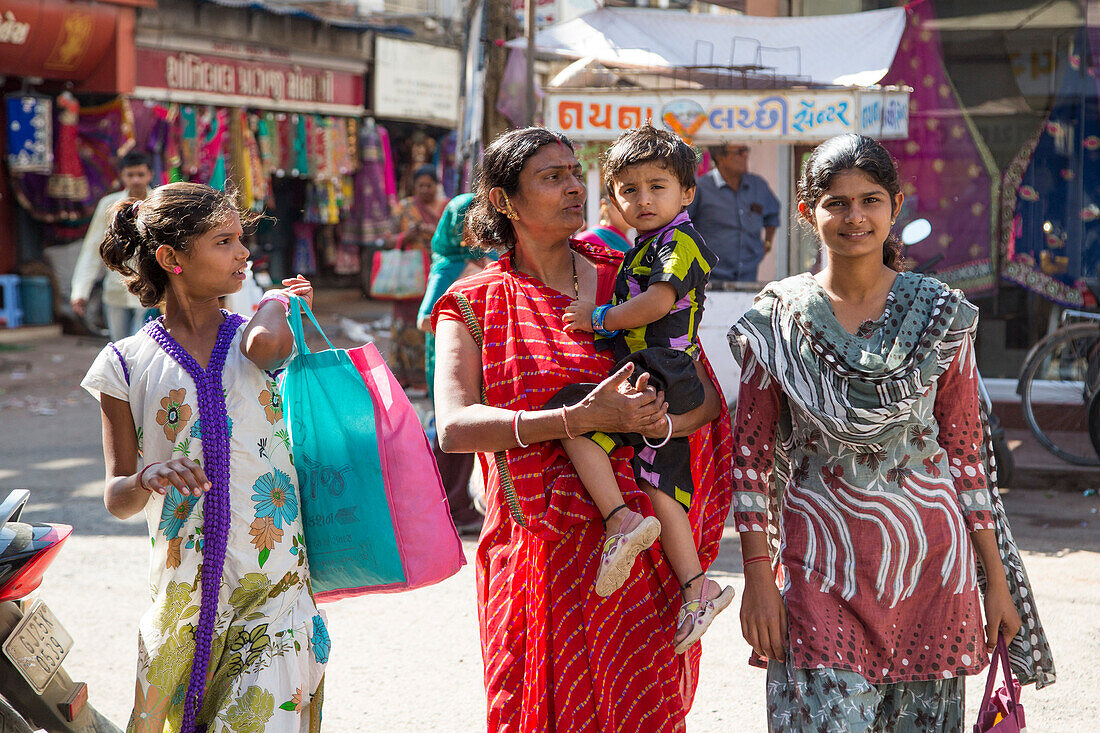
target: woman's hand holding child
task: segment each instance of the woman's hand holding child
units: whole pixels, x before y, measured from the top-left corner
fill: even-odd
[[[628,363],[602,382],[582,401],[568,410],[570,415],[570,423],[578,434],[597,430],[640,433],[646,435],[655,434],[658,429],[663,437],[667,428],[665,416],[668,410],[663,394],[656,391],[648,384],[648,374],[643,373],[633,386],[628,380],[634,369],[634,365]]]

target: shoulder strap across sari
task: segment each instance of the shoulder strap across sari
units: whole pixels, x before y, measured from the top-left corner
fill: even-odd
[[[520,510],[515,488],[509,469],[505,451],[497,451],[494,455],[495,463],[509,509],[514,521],[521,527],[527,527],[526,519]],[[467,298],[462,293],[455,293],[454,297],[463,317],[465,323],[479,350],[483,347],[482,329]],[[488,404],[483,383],[481,391],[483,403]]]

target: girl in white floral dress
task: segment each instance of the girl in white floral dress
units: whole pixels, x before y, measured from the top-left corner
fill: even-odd
[[[121,520],[143,511],[152,537],[150,586],[154,605],[141,617],[135,705],[127,731],[173,732],[294,733],[319,730],[323,671],[331,647],[325,623],[312,598],[290,445],[273,373],[291,356],[293,341],[286,319],[287,293],[312,299],[312,286],[301,277],[283,281],[286,290],[266,298],[250,322],[219,309],[218,298],[241,289],[247,257],[240,214],[231,196],[201,184],[176,183],[158,188],[145,202],[125,201],[117,206],[100,253],[109,267],[123,274],[145,307],[164,303],[165,314],[133,336],[103,348],[82,384],[101,401],[106,469],[105,504]]]

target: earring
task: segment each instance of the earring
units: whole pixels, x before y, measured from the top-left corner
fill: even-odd
[[[182,267],[178,266],[174,266],[172,272],[177,275],[182,273]]]
[[[519,220],[519,215],[514,209],[509,199],[506,194],[504,194],[505,210],[500,212],[504,214],[509,220]]]

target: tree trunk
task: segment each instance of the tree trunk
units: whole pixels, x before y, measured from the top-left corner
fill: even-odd
[[[487,17],[485,43],[485,68],[483,142],[487,146],[500,134],[513,128],[512,122],[495,108],[506,63],[510,50],[495,42],[506,41],[516,37],[519,32],[519,24],[513,8],[513,0],[484,0]]]

